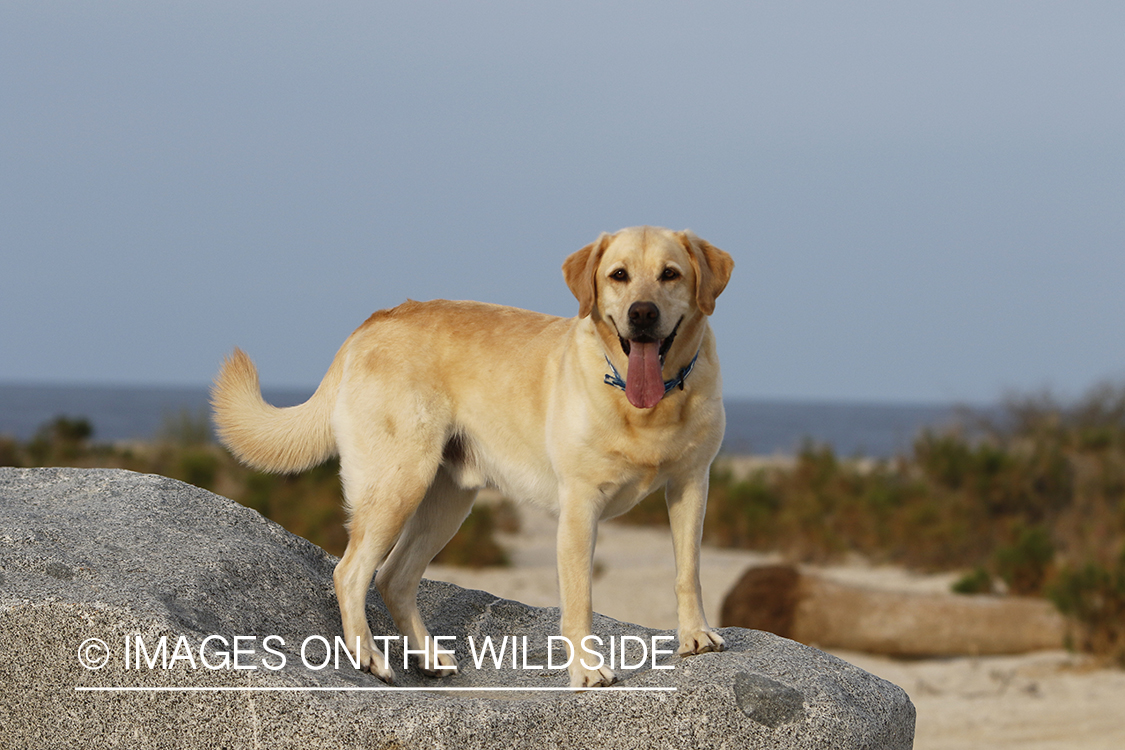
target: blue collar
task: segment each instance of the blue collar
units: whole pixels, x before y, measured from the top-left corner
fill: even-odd
[[[677,387],[684,390],[684,382],[693,369],[699,356],[699,350],[688,365],[680,370],[676,377],[670,380],[664,381],[664,389],[665,394]],[[625,382],[606,354],[606,360],[613,374],[605,374],[604,378],[604,382],[623,391],[627,388]]]

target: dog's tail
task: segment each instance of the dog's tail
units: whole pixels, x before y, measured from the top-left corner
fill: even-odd
[[[248,356],[238,348],[226,359],[211,388],[211,404],[219,438],[240,462],[258,470],[276,473],[299,472],[317,465],[336,454],[336,444],[331,427],[331,418],[342,370],[342,358],[337,358],[313,396],[305,404],[282,408],[274,407],[262,399],[257,369]]]

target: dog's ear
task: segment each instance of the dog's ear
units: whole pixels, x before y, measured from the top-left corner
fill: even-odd
[[[734,265],[733,260],[729,254],[715,247],[688,230],[678,233],[680,240],[687,252],[695,274],[696,286],[695,290],[697,306],[705,315],[711,315],[714,311],[716,299],[725,288],[730,278]]]
[[[567,285],[579,302],[579,318],[585,318],[592,312],[596,298],[596,282],[595,277],[599,263],[611,236],[603,232],[596,241],[582,248],[568,257],[562,267],[563,272]]]

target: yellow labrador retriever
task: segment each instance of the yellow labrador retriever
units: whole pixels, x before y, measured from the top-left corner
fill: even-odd
[[[315,394],[304,405],[278,409],[262,401],[256,368],[240,349],[225,361],[212,390],[215,419],[222,442],[244,463],[264,471],[296,473],[339,453],[350,540],[333,576],[348,648],[358,641],[362,666],[388,682],[394,674],[374,641],[364,612],[371,577],[410,649],[422,649],[429,634],[416,605],[417,589],[427,565],[463,523],[479,489],[490,485],[509,497],[544,505],[558,513],[557,557],[562,610],[561,631],[575,650],[591,630],[591,569],[598,521],[624,513],[653,491],[665,487],[675,553],[680,655],[722,650],[724,641],[707,625],[701,601],[699,549],[710,465],[719,448],[725,424],[715,340],[707,320],[734,267],[731,256],[690,233],[640,226],[605,235],[566,259],[564,278],[579,302],[579,317],[567,319],[507,307],[464,301],[409,302],[374,314],[344,342]],[[568,667],[572,687],[608,686],[615,680],[612,670],[581,651]],[[450,674],[458,668],[449,654],[427,654],[419,666],[430,675]]]

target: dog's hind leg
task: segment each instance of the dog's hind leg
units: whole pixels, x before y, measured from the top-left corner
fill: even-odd
[[[457,672],[457,662],[450,654],[438,653],[417,607],[418,587],[427,566],[433,558],[453,537],[469,513],[477,492],[460,488],[445,469],[440,467],[421,504],[405,526],[395,546],[375,577],[376,585],[400,633],[406,635],[411,651],[426,651],[424,658],[418,661],[423,672],[437,677]]]
[[[427,493],[441,460],[441,437],[425,435],[422,429],[409,436],[400,436],[394,443],[353,433],[353,440],[341,441],[341,471],[347,503],[350,513],[348,546],[334,573],[334,583],[341,614],[345,642],[352,651],[358,639],[360,667],[389,682],[393,680],[393,671],[383,653],[376,647],[366,616],[366,595],[377,566],[387,557]]]

